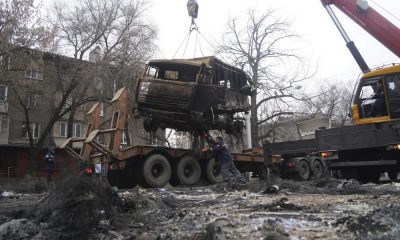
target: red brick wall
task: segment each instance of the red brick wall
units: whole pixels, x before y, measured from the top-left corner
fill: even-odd
[[[28,172],[29,160],[30,149],[27,147],[7,147],[1,146],[0,151],[6,151],[10,152],[14,159],[12,161],[8,161],[8,166],[4,166],[0,171],[0,178],[8,177],[8,167],[13,167],[15,171],[11,171],[11,177],[22,178],[26,176]],[[54,175],[55,177],[63,175],[65,173],[73,172],[74,173],[78,172],[79,165],[78,161],[70,158],[63,150],[57,149],[55,155],[55,160],[56,162]],[[43,150],[39,155],[37,159],[36,170],[36,177],[46,177],[45,164],[43,158],[47,150]]]

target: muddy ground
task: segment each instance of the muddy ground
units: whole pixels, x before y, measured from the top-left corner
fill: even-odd
[[[12,191],[9,186],[2,188],[0,198],[0,239],[400,239],[400,183],[366,184],[362,185],[355,181],[330,180],[303,182],[298,182],[286,180],[278,182],[279,190],[276,194],[268,190],[269,185],[262,182],[255,182],[244,185],[234,185],[220,184],[204,187],[183,187],[156,189],[113,190],[104,183],[92,178],[81,177],[55,183],[43,192],[37,191],[20,193]]]

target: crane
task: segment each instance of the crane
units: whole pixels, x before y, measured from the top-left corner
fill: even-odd
[[[398,97],[400,93],[400,65],[394,65],[377,69],[371,71],[352,41],[350,39],[330,6],[332,5],[340,10],[385,46],[396,55],[400,58],[400,29],[367,4],[369,3],[364,0],[320,0],[335,24],[345,41],[347,46],[363,73],[358,83],[353,95],[352,116],[355,124],[362,124],[386,122],[400,119],[400,98]],[[380,99],[377,98],[377,91],[381,91],[380,95]]]

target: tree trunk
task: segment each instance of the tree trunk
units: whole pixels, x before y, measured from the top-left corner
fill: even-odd
[[[31,147],[30,152],[29,160],[28,171],[28,175],[34,177],[36,176],[37,164],[37,157],[39,154],[41,148],[37,147]]]
[[[251,133],[252,147],[257,147],[259,146],[258,139],[258,124],[257,107],[257,103],[256,94],[252,94],[251,97],[251,115],[250,119],[251,125]]]
[[[75,109],[76,111],[75,107],[72,107],[69,113],[69,115],[67,125],[67,139],[73,137],[73,131],[75,115]]]

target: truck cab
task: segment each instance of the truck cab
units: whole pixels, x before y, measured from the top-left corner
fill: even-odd
[[[144,72],[138,83],[136,95],[136,106],[134,110],[145,116],[144,126],[147,131],[153,131],[160,127],[165,127],[172,128],[183,131],[191,131],[195,129],[214,129],[230,131],[236,131],[235,126],[241,124],[235,124],[234,115],[239,112],[244,112],[249,110],[250,106],[248,100],[248,96],[250,93],[247,83],[248,77],[243,71],[239,69],[224,63],[215,57],[204,57],[200,58],[181,60],[153,60],[148,63]]]

